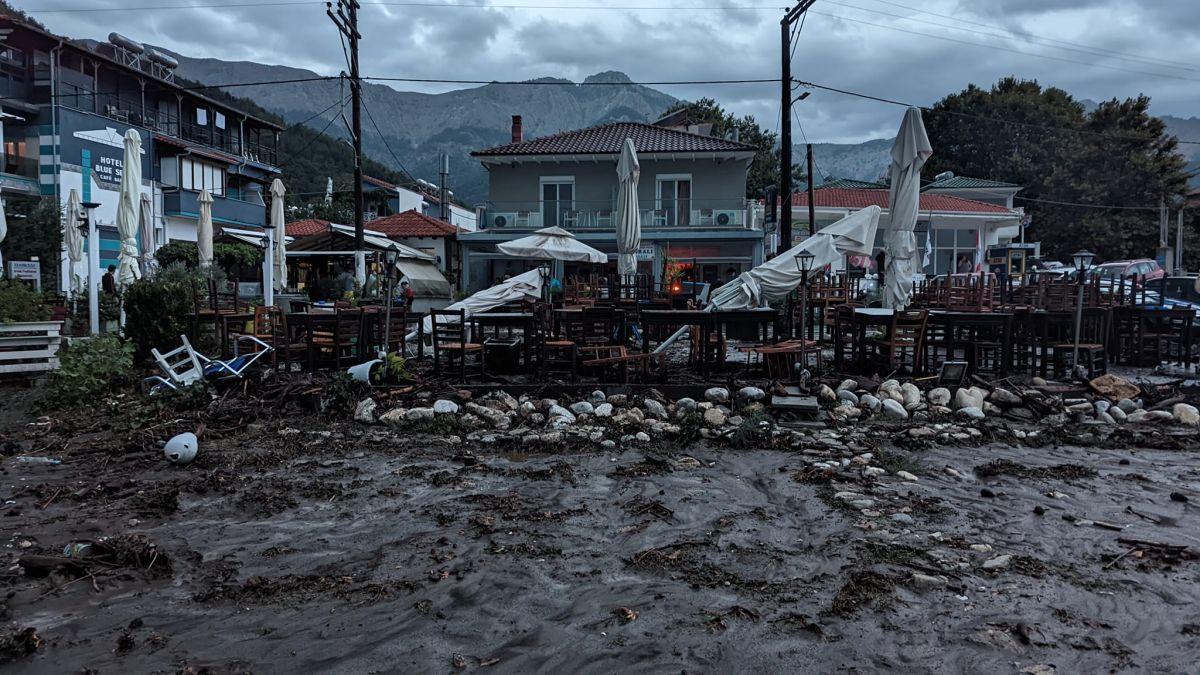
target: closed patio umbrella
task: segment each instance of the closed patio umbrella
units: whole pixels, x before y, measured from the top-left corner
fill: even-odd
[[[490,310],[505,304],[522,301],[535,302],[541,298],[544,283],[540,271],[535,269],[518,275],[474,294],[460,301],[446,307],[446,311],[464,310],[468,321],[472,315]],[[426,335],[432,331],[432,317],[426,317],[423,321]],[[406,337],[406,341],[416,338],[415,330]],[[438,321],[445,321],[444,317]]]
[[[274,236],[273,249],[270,253],[273,263],[274,288],[282,292],[287,288],[286,245],[284,203],[285,189],[281,180],[277,178],[273,180],[271,188],[272,199],[271,212],[271,220]]]
[[[197,228],[197,241],[199,264],[202,268],[210,267],[213,260],[213,233],[212,210],[213,199],[205,188],[200,193],[198,198],[199,208],[199,214]]]
[[[507,255],[520,258],[547,259],[581,262],[602,263],[607,262],[607,255],[579,241],[569,232],[557,227],[539,229],[531,235],[508,242],[497,244],[497,250]]]
[[[140,254],[137,240],[139,225],[138,221],[141,201],[141,135],[131,128],[124,136],[124,148],[123,163],[116,222],[120,244],[117,279],[121,286],[127,286],[140,278],[139,258]]]
[[[4,214],[3,201],[2,197],[0,197],[0,243],[3,242],[7,235],[7,228],[6,215]],[[0,250],[0,277],[3,277],[3,259],[2,250]]]
[[[640,166],[632,139],[626,138],[616,169],[619,179],[619,189],[617,198],[616,229],[616,239],[618,255],[617,264],[619,274],[623,278],[630,277],[636,274],[637,266],[637,251],[640,245],[641,227],[639,206],[637,193],[640,174]]]
[[[68,259],[68,292],[72,293],[82,290],[84,285],[84,278],[79,273],[79,265],[83,259],[83,236],[79,230],[81,209],[81,199],[78,189],[72,188],[69,193],[64,221],[63,239]]]
[[[923,123],[921,109],[908,108],[891,152],[889,201],[890,217],[890,231],[885,248],[886,261],[885,285],[882,290],[882,306],[899,310],[905,308],[911,300],[913,278],[920,268],[914,232],[919,209],[921,169],[932,154],[932,149]]]
[[[139,234],[143,272],[149,269],[154,260],[155,246],[155,228],[153,220],[151,199],[148,194],[143,193],[140,200],[139,211]]]

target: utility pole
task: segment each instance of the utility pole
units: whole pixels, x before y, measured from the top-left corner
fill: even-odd
[[[440,216],[443,221],[450,222],[449,193],[448,185],[449,175],[449,153],[442,153],[442,162],[440,188]]]
[[[815,187],[814,164],[813,145],[809,142],[806,146],[807,182],[808,212],[809,226],[809,236],[814,235],[816,231],[815,224]]]
[[[357,12],[360,6],[358,0],[338,0],[335,14],[332,2],[327,2],[327,14],[348,42],[352,112],[351,131],[354,156],[355,277],[360,288],[366,283],[366,271],[364,229],[364,212],[361,129],[361,84],[359,68],[359,42],[362,37],[358,30],[358,21]]]
[[[781,18],[781,135],[780,158],[780,195],[781,205],[777,253],[791,248],[792,234],[792,137],[791,131],[792,115],[791,31],[793,25],[816,0],[801,0]]]

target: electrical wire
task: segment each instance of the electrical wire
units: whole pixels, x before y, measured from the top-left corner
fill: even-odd
[[[363,110],[366,111],[368,118],[384,146],[395,161],[405,177],[407,178],[411,185],[418,185],[413,175],[406,167],[403,162],[393,150],[377,124],[369,108],[366,104],[365,97],[360,97],[360,104]]]
[[[293,152],[281,157],[279,161],[281,165],[287,160],[297,156],[301,155],[309,149],[318,138],[323,137],[328,129],[339,117],[334,114],[328,121],[324,127],[303,146],[300,150]],[[345,97],[334,105],[340,104],[344,106],[346,102]],[[335,106],[330,106],[326,111],[331,109]],[[295,127],[300,125],[293,125]]]

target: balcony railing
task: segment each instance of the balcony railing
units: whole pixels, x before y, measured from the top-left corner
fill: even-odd
[[[221,223],[262,226],[265,220],[265,205],[214,195],[212,209],[214,222]],[[168,215],[175,215],[192,218],[199,217],[198,191],[179,189],[163,194],[164,212]]]
[[[547,201],[542,203],[532,202],[493,202],[485,205],[481,229],[506,230],[532,230],[554,226],[573,231],[597,231],[616,230],[616,202]],[[761,206],[746,200],[714,200],[687,199],[683,200],[643,200],[639,205],[642,230],[682,229],[717,230],[761,228]]]
[[[5,155],[3,159],[3,173],[26,178],[36,181],[39,179],[39,160],[35,157],[24,157],[17,155]]]

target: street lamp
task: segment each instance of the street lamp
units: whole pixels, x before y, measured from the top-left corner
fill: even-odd
[[[537,269],[542,283],[543,293],[547,303],[551,302],[550,293],[548,282],[551,276],[551,270],[550,263],[544,263],[539,265]]]
[[[807,325],[807,282],[815,259],[815,255],[809,251],[803,250],[793,258],[797,268],[797,271],[801,273],[801,281],[800,299],[801,303],[800,312],[800,336],[802,347],[806,339]]]
[[[393,298],[394,271],[398,257],[398,251],[393,248],[388,248],[384,253],[385,267],[385,271],[387,282],[387,296],[385,302],[385,322],[383,332],[382,358],[386,358],[390,345],[392,325],[390,321]],[[386,372],[386,361],[384,367]]]
[[[1073,261],[1077,274],[1078,291],[1076,313],[1074,327],[1074,333],[1072,357],[1072,371],[1074,372],[1078,364],[1085,283],[1085,272],[1095,258],[1094,254],[1086,250],[1081,250],[1072,255]]]
[[[99,239],[96,229],[96,224],[92,215],[92,211],[101,205],[96,202],[82,202],[81,206],[83,210],[81,215],[80,226],[81,233],[87,238],[88,258],[88,283],[89,331],[92,336],[100,333],[99,307],[99,294],[96,276],[100,262],[99,253]]]

